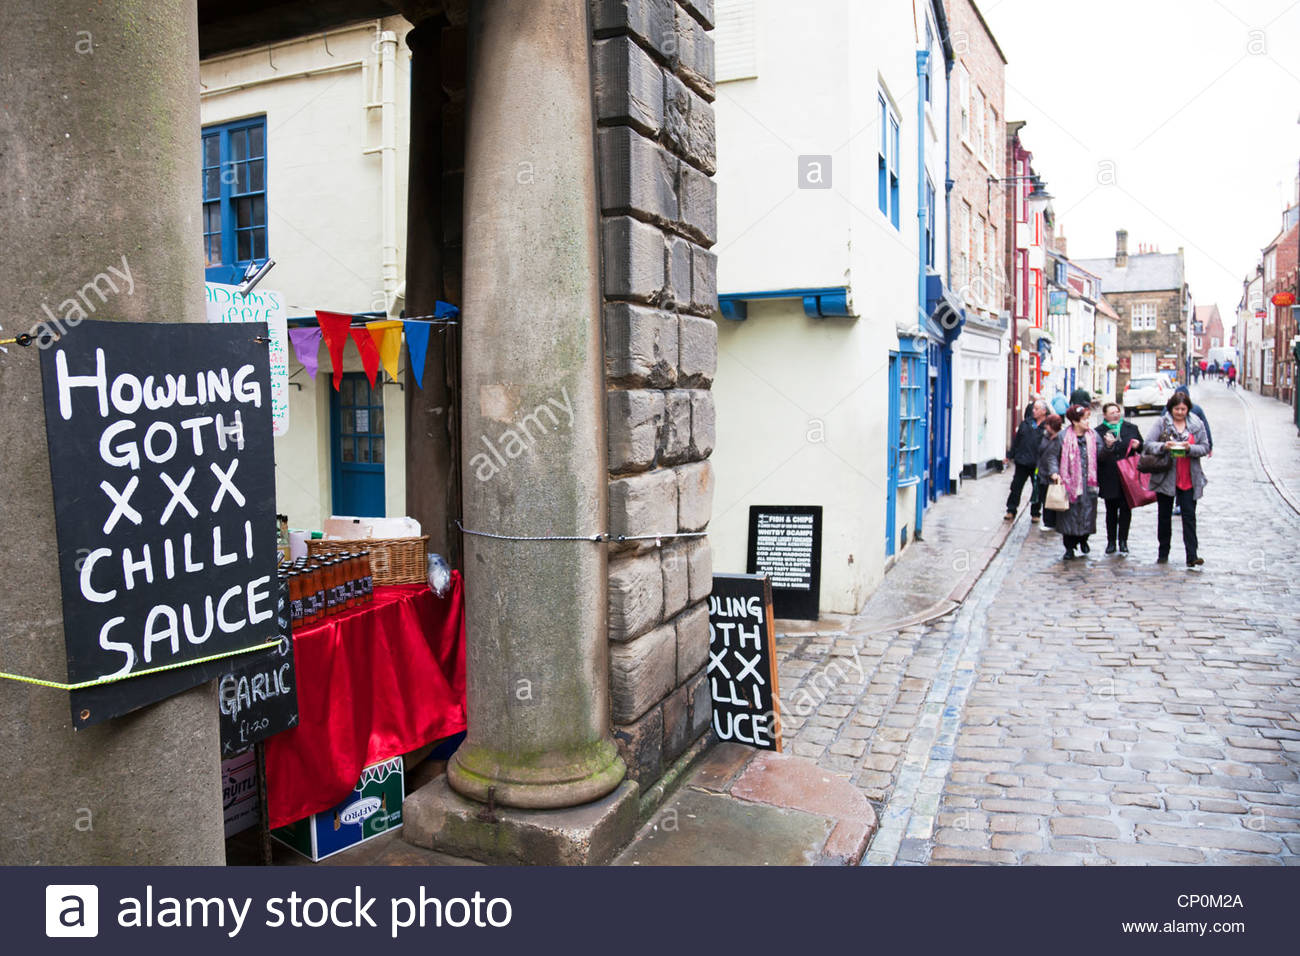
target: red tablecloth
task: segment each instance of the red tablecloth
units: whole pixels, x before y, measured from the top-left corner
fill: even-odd
[[[294,633],[294,649],[300,724],[267,740],[266,753],[269,824],[273,829],[334,806],[354,788],[364,767],[465,730],[465,652],[463,586],[459,573],[455,571],[449,596],[439,600],[425,584],[376,587],[373,602]]]

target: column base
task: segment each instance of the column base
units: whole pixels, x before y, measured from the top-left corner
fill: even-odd
[[[525,810],[497,806],[492,809],[461,796],[450,787],[447,777],[440,776],[410,795],[403,804],[403,839],[414,845],[491,864],[522,865],[602,865],[609,862],[631,842],[639,823],[639,789],[633,781],[625,781],[604,798],[581,806],[550,810]]]
[[[529,765],[467,742],[458,750],[449,763],[447,773],[450,786],[459,794],[470,799],[499,806],[544,810],[579,806],[600,799],[613,791],[626,776],[626,766],[612,741],[600,741],[577,753],[549,754],[535,764]]]

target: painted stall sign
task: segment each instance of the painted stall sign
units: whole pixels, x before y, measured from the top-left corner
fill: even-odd
[[[780,618],[817,620],[819,611],[822,506],[751,506],[749,520],[747,572],[751,574],[765,574],[770,575],[776,614]]]
[[[719,740],[731,740],[764,749],[781,751],[781,738],[771,585],[766,575],[715,574],[709,604],[710,648],[706,674],[711,694],[713,727]]]
[[[276,626],[281,639],[277,647],[231,659],[234,665],[218,681],[219,718],[223,759],[230,757],[276,734],[296,726],[298,722],[298,703],[287,583],[280,582],[276,605]]]
[[[87,321],[41,354],[42,384],[54,501],[69,683],[117,679],[70,692],[74,726],[80,728],[132,711],[220,676],[231,668],[229,659],[197,663],[202,658],[257,646],[277,637],[274,478],[268,366],[265,325],[154,324]],[[133,678],[141,670],[191,664]]]
[[[289,425],[289,385],[288,381],[289,349],[287,330],[287,312],[283,295],[275,291],[256,289],[246,294],[240,294],[238,286],[208,282],[206,286],[206,318],[210,323],[265,322],[268,327],[268,344],[271,384],[269,397],[274,427],[274,435],[278,437],[287,433]]]

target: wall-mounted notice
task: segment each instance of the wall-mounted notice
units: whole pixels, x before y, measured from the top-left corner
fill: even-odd
[[[127,678],[70,692],[73,723],[79,728],[109,719],[218,677],[232,668],[228,658],[137,677],[126,675],[256,646],[278,637],[273,453],[267,352],[265,324],[153,324],[86,321],[40,355],[55,512],[69,683],[79,683],[111,676]]]
[[[234,666],[219,678],[218,689],[222,757],[227,759],[272,736],[297,725],[298,711],[288,589],[287,582],[280,582],[276,605],[276,625],[281,639],[278,647],[230,659]]]
[[[732,740],[768,750],[781,751],[781,736],[771,587],[767,577],[759,575],[715,574],[709,604],[710,645],[707,671],[713,710],[713,727],[719,740]]]
[[[816,620],[819,612],[820,564],[822,529],[822,506],[750,506],[747,569],[750,574],[767,574],[771,579],[776,617],[780,618]]]
[[[253,322],[266,322],[269,331],[267,347],[269,352],[270,374],[270,403],[274,426],[274,435],[278,437],[287,433],[289,424],[289,386],[288,382],[289,346],[287,331],[287,313],[284,297],[278,292],[258,288],[246,294],[239,294],[239,286],[216,283],[206,283],[206,316],[210,323]]]

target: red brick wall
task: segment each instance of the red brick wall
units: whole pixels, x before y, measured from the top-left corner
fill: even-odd
[[[991,37],[968,0],[951,0],[946,5],[951,37],[957,62],[969,73],[971,125],[979,119],[973,113],[976,88],[983,92],[986,104],[992,107],[997,117],[996,128],[987,132],[994,145],[994,166],[985,166],[962,138],[960,110],[956,101],[959,95],[958,72],[954,66],[950,95],[951,147],[950,174],[954,181],[950,209],[950,245],[954,284],[958,293],[971,281],[958,274],[961,252],[970,247],[969,228],[962,234],[962,201],[971,203],[971,221],[978,223],[979,214],[994,228],[991,247],[986,233],[986,263],[991,273],[993,289],[989,297],[989,311],[994,315],[1008,306],[1006,285],[1004,193],[1011,188],[995,185],[989,189],[988,176],[1004,177],[1006,160],[1005,65]]]

